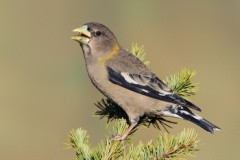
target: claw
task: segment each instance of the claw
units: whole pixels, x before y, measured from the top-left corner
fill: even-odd
[[[114,134],[114,136],[113,134],[110,140],[111,141],[117,140],[118,141],[122,141],[123,140],[123,136],[122,136],[118,134]]]
[[[125,138],[127,138],[118,134],[116,134],[112,135],[112,137],[110,138],[110,142],[115,141],[121,141],[123,146],[124,144],[125,146],[124,142],[125,144]]]

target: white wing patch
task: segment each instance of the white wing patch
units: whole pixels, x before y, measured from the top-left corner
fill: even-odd
[[[161,114],[163,114],[165,116],[173,117],[177,118],[181,118],[182,120],[182,117],[178,116],[178,115],[166,110],[162,111],[161,110]]]
[[[195,114],[194,113],[193,117],[199,120],[202,120],[203,118]]]
[[[140,84],[138,83],[131,78],[128,74],[129,73],[123,72],[121,72],[121,74],[128,83],[136,84]]]
[[[147,93],[149,93],[149,91],[144,89],[140,89],[143,91]]]
[[[142,85],[140,84],[133,79],[131,78],[133,77],[130,77],[128,72],[122,72],[120,73],[123,77],[128,83]],[[159,90],[155,90],[158,91],[159,96],[163,96],[168,95],[173,93],[171,93],[161,89],[157,89]],[[140,89],[144,92],[149,93],[149,91],[145,89]]]
[[[179,111],[182,113],[188,115],[190,115],[196,119],[200,120],[204,119],[203,118],[195,114],[190,114],[189,112],[182,110]]]
[[[163,93],[165,91],[161,90],[161,92],[157,93],[161,96],[165,96],[167,94]],[[168,92],[168,94],[169,94],[169,93]]]

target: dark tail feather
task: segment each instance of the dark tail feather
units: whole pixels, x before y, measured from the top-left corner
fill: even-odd
[[[176,114],[184,119],[194,123],[199,126],[206,130],[207,131],[213,134],[214,134],[215,129],[216,130],[221,130],[220,128],[203,118],[195,114],[188,109],[186,108],[183,110],[178,110],[178,112]]]

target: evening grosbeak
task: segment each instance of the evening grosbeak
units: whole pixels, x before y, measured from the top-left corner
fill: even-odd
[[[88,74],[93,84],[100,92],[120,106],[128,115],[130,126],[122,136],[114,137],[118,140],[124,140],[132,129],[137,125],[141,116],[146,115],[152,116],[156,115],[163,116],[167,116],[184,119],[193,122],[207,131],[213,134],[215,130],[220,130],[220,128],[203,118],[192,112],[189,108],[201,111],[201,109],[192,103],[186,100],[175,93],[165,84],[140,60],[128,51],[121,47],[113,33],[104,25],[94,22],[90,22],[72,31],[79,34],[71,38],[79,43],[83,51],[86,66]]]

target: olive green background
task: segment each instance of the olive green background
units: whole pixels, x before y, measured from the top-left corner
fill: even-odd
[[[195,128],[201,141],[195,160],[214,160],[239,159],[240,126],[240,104],[239,100],[240,64],[240,1],[128,1],[113,1],[47,0],[36,1],[26,0],[17,1],[1,0],[0,5],[0,113],[0,159],[9,160],[15,159],[20,160],[32,159],[37,160],[72,159],[75,153],[71,150],[63,150],[69,130],[81,127],[87,130],[91,138],[91,143],[94,147],[109,132],[105,127],[106,119],[100,120],[92,114],[97,108],[93,105],[103,97],[92,85],[87,75],[81,49],[78,44],[69,38],[75,34],[70,31],[89,21],[95,21],[105,24],[113,31],[123,47],[130,49],[133,42],[144,46],[147,53],[146,59],[151,62],[149,67],[161,78],[179,71],[182,67],[188,67],[198,72],[193,82],[200,82],[200,89],[192,99],[194,103],[201,107],[204,112],[198,113],[224,130],[211,135],[195,125],[183,120],[177,120],[178,124],[169,130],[173,134],[177,134],[185,128]],[[159,134],[158,129],[141,127],[135,135],[135,142],[142,140],[146,142],[151,139],[155,140]]]

